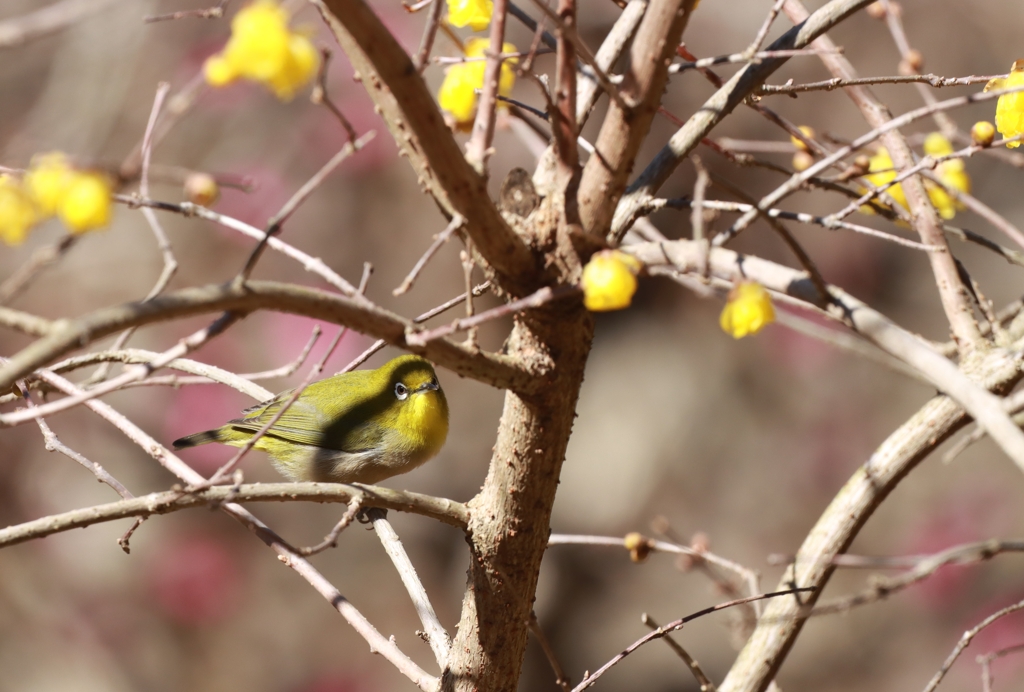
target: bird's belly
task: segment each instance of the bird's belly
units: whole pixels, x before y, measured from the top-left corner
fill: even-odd
[[[292,443],[287,454],[271,454],[272,461],[279,472],[293,480],[302,481],[373,484],[389,477],[410,471],[427,460],[423,455],[395,454],[382,454],[377,450],[350,452]]]

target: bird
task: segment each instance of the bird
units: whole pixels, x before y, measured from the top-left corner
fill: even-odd
[[[284,476],[295,481],[306,481],[373,484],[416,468],[435,456],[446,441],[449,425],[448,403],[431,363],[422,357],[410,354],[394,358],[377,369],[346,372],[310,384],[254,446],[267,453],[276,469]],[[280,411],[294,393],[291,389],[243,411],[243,417],[229,421],[221,427],[189,435],[174,441],[174,449],[183,449],[214,442],[241,448]]]

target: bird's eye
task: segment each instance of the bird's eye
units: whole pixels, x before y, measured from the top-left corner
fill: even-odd
[[[395,396],[400,400],[404,400],[408,398],[409,392],[407,387],[402,383],[400,382],[395,385]]]

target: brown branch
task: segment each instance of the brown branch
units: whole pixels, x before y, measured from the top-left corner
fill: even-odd
[[[540,385],[533,375],[508,356],[479,352],[442,340],[433,341],[422,347],[410,346],[407,336],[418,331],[412,323],[373,304],[364,298],[343,296],[315,289],[282,283],[253,281],[242,286],[218,285],[186,289],[162,295],[144,303],[131,303],[98,310],[75,319],[52,323],[47,335],[21,351],[0,369],[0,391],[5,391],[17,380],[66,353],[121,329],[216,311],[232,311],[244,313],[259,309],[267,309],[288,312],[347,326],[360,332],[383,339],[393,345],[418,353],[459,374],[483,381],[498,387],[530,392]],[[0,308],[0,320],[12,310]]]
[[[541,272],[531,251],[504,220],[489,197],[485,180],[467,162],[444,122],[438,106],[409,57],[371,9],[361,0],[313,0],[349,58],[357,74],[384,118],[396,142],[417,175],[422,186],[433,195],[449,220],[457,213],[467,219],[466,230],[502,289],[518,296],[527,295],[539,287]]]
[[[947,251],[928,255],[940,298],[954,337],[963,354],[982,346],[983,338],[970,306],[969,289],[962,282],[942,231],[939,217],[928,197],[921,177],[910,177],[902,186],[912,218],[912,225],[925,244],[942,246]],[[895,121],[888,108],[876,98],[868,87],[850,87],[844,91],[856,104],[871,127],[880,129]],[[895,129],[889,129],[882,134],[881,139],[898,170],[914,166],[914,157],[904,137]],[[852,64],[840,54],[822,55],[822,61],[835,76],[850,80],[857,76]],[[808,13],[799,0],[787,0],[785,10],[793,21],[804,21]],[[835,48],[829,36],[820,36],[814,43],[822,49]],[[941,112],[932,94],[925,89],[925,100],[935,113]]]
[[[571,683],[559,661],[551,644],[540,625],[535,613],[531,613],[530,626],[530,630],[533,634],[545,655],[555,675],[555,683],[565,692],[570,692],[571,687]]]
[[[716,688],[713,682],[708,677],[699,664],[683,647],[670,636],[666,634],[663,639],[669,647],[676,653],[692,673],[698,684],[701,692],[716,692]],[[643,624],[656,631],[662,627],[645,612],[640,618]]]
[[[919,338],[896,325],[870,307],[837,288],[829,286],[829,294],[833,303],[841,309],[836,314],[828,313],[867,338],[885,351],[911,365],[942,391],[957,401],[982,425],[1019,468],[1024,469],[1024,435],[1004,409],[1000,399],[975,382],[948,360],[924,344]],[[742,256],[722,248],[713,248],[708,259],[711,274],[723,280],[731,281],[744,277],[754,280],[770,289],[805,302],[805,306],[822,308],[817,289],[808,279],[807,274],[754,257]],[[627,250],[649,265],[669,265],[682,272],[698,272],[705,254],[701,245],[691,240],[627,246]],[[1007,355],[1003,354],[997,357],[1005,360]]]
[[[680,41],[694,4],[694,0],[652,0],[639,26],[630,51],[630,64],[625,73],[622,89],[625,104],[612,101],[595,144],[596,154],[589,159],[583,170],[578,194],[581,225],[589,233],[605,237],[617,204],[626,187],[641,145],[646,138],[661,101],[668,78],[668,66]]]
[[[268,502],[294,502],[349,503],[360,497],[363,507],[377,507],[421,515],[464,530],[468,522],[467,508],[462,504],[451,500],[375,486],[348,484],[297,482],[293,483],[263,483],[213,487],[191,493],[184,493],[180,490],[171,490],[57,514],[0,529],[0,548],[91,525],[128,518],[159,515],[197,507],[216,507],[227,501],[235,503]]]
[[[15,271],[0,284],[0,305],[8,303],[28,287],[33,280],[46,268],[58,262],[74,245],[80,236],[68,234],[55,243],[43,246],[34,250],[28,261],[19,266]]]
[[[54,327],[54,322],[32,314],[6,307],[0,306],[0,325],[23,333],[32,336],[40,337],[51,333]],[[12,385],[13,381],[0,390],[4,391]]]
[[[432,2],[431,9],[427,16],[424,32],[414,62],[414,66],[421,75],[429,64],[430,55],[438,27],[441,20],[441,13],[446,4],[443,0],[427,0]]]
[[[490,26],[489,47],[486,53],[486,62],[482,87],[477,106],[477,110],[469,141],[466,148],[466,159],[480,175],[486,177],[487,173],[486,163],[491,151],[494,133],[500,76],[503,65],[503,53],[508,0],[495,0]]]
[[[583,680],[572,692],[580,692],[590,686],[609,669],[646,643],[665,637],[670,633],[683,628],[685,624],[703,616],[728,608],[768,599],[773,599],[783,596],[814,592],[814,588],[791,588],[770,593],[757,595],[731,601],[707,608],[659,627],[647,635],[640,638]]]
[[[924,692],[934,692],[953,664],[956,660],[977,634],[1001,618],[1014,612],[1024,609],[1024,600],[997,611],[969,630],[964,633],[941,667],[925,687]]]
[[[813,91],[831,91],[836,89],[854,86],[865,86],[882,84],[922,83],[936,88],[956,86],[966,86],[980,83],[984,84],[991,80],[994,76],[970,76],[954,78],[940,76],[932,74],[909,75],[850,78],[837,77],[824,81],[796,84],[789,83],[782,85],[763,85],[754,91],[758,95],[794,94]]]
[[[773,58],[749,65],[738,72],[695,112],[682,128],[678,130],[627,190],[620,200],[612,222],[610,240],[618,243],[635,218],[636,211],[647,199],[652,198],[676,168],[710,132],[761,84],[786,62],[788,58]],[[817,11],[805,22],[787,32],[770,46],[770,51],[806,48],[814,39],[872,1],[870,0],[831,0]]]
[[[493,308],[482,313],[454,321],[450,324],[441,326],[431,330],[412,333],[407,336],[407,343],[413,346],[423,346],[435,340],[459,331],[470,330],[481,324],[525,310],[539,307],[551,301],[579,293],[579,289],[572,287],[564,287],[553,289],[545,287],[525,298]]]

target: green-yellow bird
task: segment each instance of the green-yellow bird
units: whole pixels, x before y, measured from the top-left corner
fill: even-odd
[[[374,483],[411,470],[437,455],[447,438],[449,413],[447,402],[432,366],[427,360],[415,355],[402,355],[373,370],[361,370],[341,374],[310,384],[254,447],[268,453],[278,471],[292,480],[348,483]],[[242,447],[278,412],[292,394],[287,390],[271,400],[245,410],[245,417],[231,421],[219,428],[183,437],[173,443],[176,450],[213,442]]]

